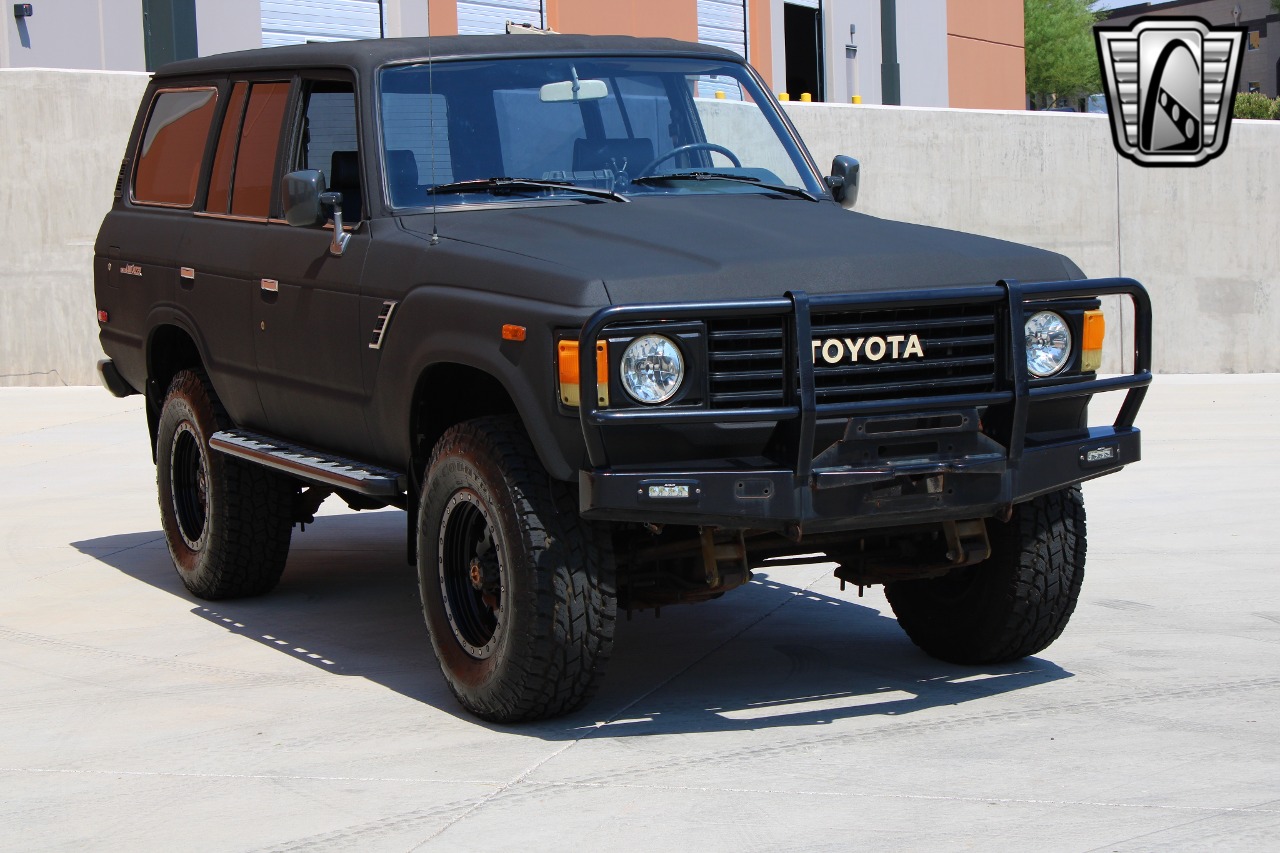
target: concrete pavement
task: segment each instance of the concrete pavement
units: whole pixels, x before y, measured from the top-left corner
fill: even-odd
[[[403,514],[329,508],[295,542],[278,591],[261,599],[206,604],[187,595],[174,573],[161,536],[141,403],[90,388],[0,389],[0,848],[20,850],[849,850],[1272,850],[1280,831],[1280,579],[1273,496],[1280,469],[1280,376],[1269,376],[1159,377],[1142,415],[1146,461],[1085,487],[1090,534],[1087,576],[1079,609],[1063,638],[1036,659],[979,670],[942,664],[919,653],[897,627],[879,590],[841,592],[827,565],[763,568],[753,584],[716,602],[623,620],[607,685],[588,710],[567,719],[510,729],[478,723],[458,710],[435,666],[418,610],[415,576],[403,560]]]

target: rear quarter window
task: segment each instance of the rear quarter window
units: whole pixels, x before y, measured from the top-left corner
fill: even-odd
[[[140,203],[189,208],[195,201],[206,143],[216,106],[216,90],[212,88],[159,91],[155,97],[141,141],[133,186],[133,200]]]

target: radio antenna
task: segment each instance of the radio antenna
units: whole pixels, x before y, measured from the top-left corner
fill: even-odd
[[[427,26],[428,32],[428,75],[429,87],[427,111],[428,119],[428,144],[430,148],[431,189],[432,211],[432,231],[430,239],[430,245],[439,245],[438,222],[438,198],[434,190],[437,182],[435,126],[436,114],[434,96],[433,65],[433,38],[431,34],[430,18],[428,18]]]

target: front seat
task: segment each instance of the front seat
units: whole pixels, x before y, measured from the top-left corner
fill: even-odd
[[[342,211],[344,222],[353,224],[361,219],[363,195],[358,152],[337,150],[332,153],[329,186],[330,190],[342,193]]]

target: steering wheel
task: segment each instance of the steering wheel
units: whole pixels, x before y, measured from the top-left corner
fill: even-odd
[[[735,154],[725,147],[714,143],[701,142],[682,145],[672,149],[659,156],[638,172],[637,177],[650,175],[659,164],[667,160],[685,153],[697,150],[704,150],[719,153],[727,157],[736,168],[741,168],[741,162]]]

